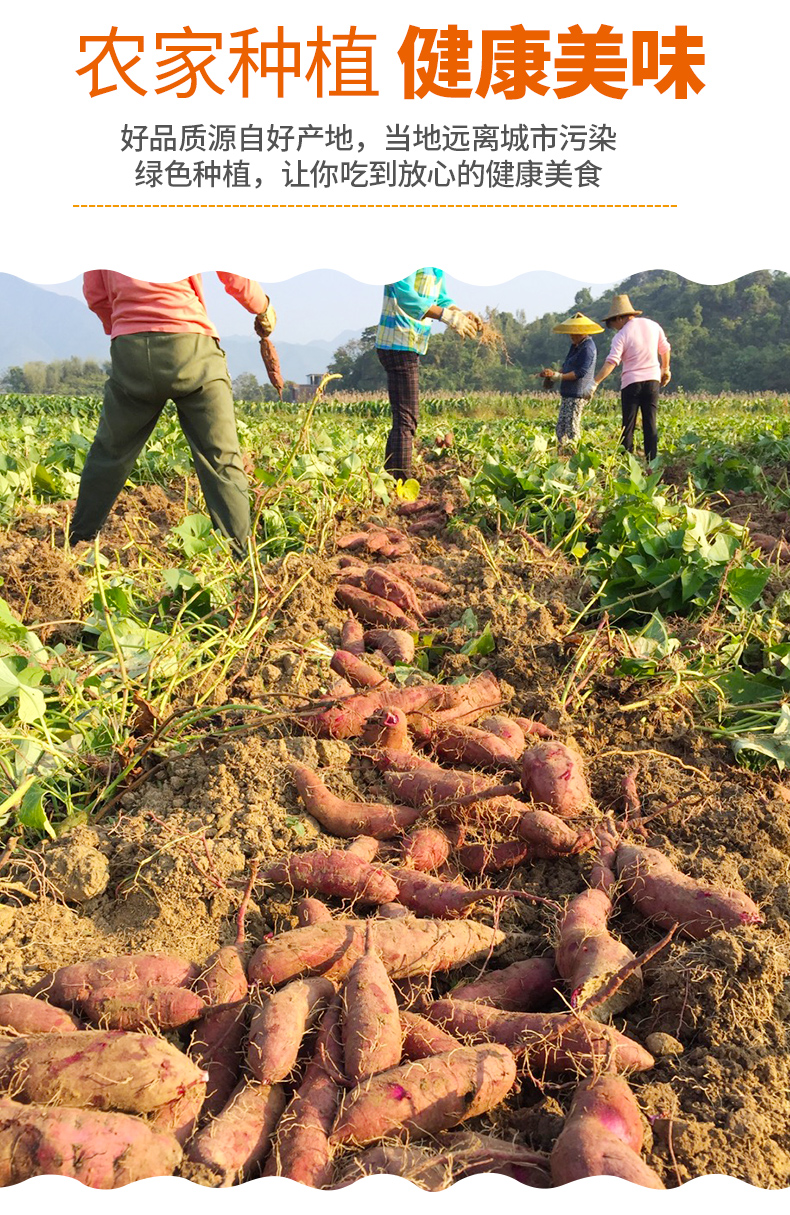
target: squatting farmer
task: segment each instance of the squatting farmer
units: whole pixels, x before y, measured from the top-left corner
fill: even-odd
[[[570,335],[571,345],[560,371],[548,368],[543,369],[540,374],[547,385],[558,383],[561,397],[555,433],[560,451],[565,444],[578,442],[581,434],[581,421],[584,408],[591,398],[598,351],[591,335],[603,332],[604,328],[578,311],[573,317],[554,326],[553,333]]]
[[[206,505],[215,528],[230,540],[234,553],[243,556],[250,532],[249,489],[239,446],[230,377],[218,335],[207,314],[201,275],[169,283],[147,282],[103,269],[85,273],[82,286],[89,308],[97,314],[111,340],[111,367],[96,435],[86,459],[70,529],[70,544],[93,539],[99,532],[169,399],[175,404],[179,421],[189,444]],[[256,282],[233,274],[217,272],[226,291],[255,317],[255,329],[260,337],[271,335],[277,317],[265,292]]]
[[[432,321],[437,319],[466,338],[474,336],[483,323],[473,312],[464,312],[454,304],[446,289],[443,270],[435,267],[423,267],[405,279],[385,286],[382,311],[376,338],[377,355],[386,372],[388,392],[392,415],[392,425],[386,444],[384,469],[397,479],[405,480],[412,475],[412,449],[418,423],[419,403],[419,358],[427,351]]]
[[[660,389],[671,381],[670,364],[671,346],[661,326],[656,322],[646,318],[632,306],[628,294],[614,296],[604,324],[616,332],[602,369],[595,377],[592,391],[622,363],[621,384],[622,444],[626,451],[632,452],[637,414],[641,411],[645,455],[649,464],[657,456],[657,412]]]

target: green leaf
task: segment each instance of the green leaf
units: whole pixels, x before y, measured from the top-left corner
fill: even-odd
[[[47,833],[52,839],[57,838],[44,808],[44,792],[40,785],[33,784],[26,792],[22,799],[17,814],[17,821],[24,827],[39,833]]]
[[[734,603],[743,610],[748,610],[760,597],[771,575],[771,570],[767,568],[734,567],[729,571],[726,581],[727,590]]]
[[[174,535],[179,537],[185,556],[190,557],[204,553],[212,547],[212,525],[209,517],[202,514],[193,514],[186,517],[179,525],[172,529]]]
[[[492,653],[495,648],[495,640],[490,628],[490,625],[486,625],[484,631],[477,637],[465,643],[460,653],[470,656],[485,656]]]
[[[30,724],[35,721],[44,719],[46,711],[46,703],[44,695],[38,688],[30,687],[20,682],[18,689],[18,714],[20,722],[24,724]]]

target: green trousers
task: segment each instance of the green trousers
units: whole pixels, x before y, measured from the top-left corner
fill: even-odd
[[[70,531],[71,542],[93,539],[101,528],[169,399],[175,403],[180,424],[189,444],[208,511],[215,527],[231,541],[236,552],[244,551],[250,531],[249,489],[239,447],[230,378],[225,357],[216,340],[203,333],[145,333],[117,336],[111,343],[111,373],[105,388],[103,407],[96,435],[85,462]]]

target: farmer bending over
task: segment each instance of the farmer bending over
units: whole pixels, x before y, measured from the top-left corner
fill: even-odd
[[[218,336],[207,315],[201,275],[169,283],[152,283],[102,269],[84,274],[83,289],[89,308],[97,314],[111,340],[111,369],[96,435],[85,462],[70,530],[70,544],[93,539],[99,532],[169,399],[175,403],[180,424],[190,447],[206,505],[215,528],[230,540],[236,555],[244,554],[250,531],[249,490],[238,441],[230,377]],[[254,281],[224,272],[217,273],[227,292],[254,316],[257,335],[268,336],[276,325],[276,315],[264,290]]]
[[[622,362],[621,391],[622,429],[621,442],[626,451],[632,452],[637,413],[641,409],[645,456],[649,463],[657,456],[657,413],[659,389],[671,381],[670,360],[671,347],[661,326],[633,308],[627,295],[615,295],[604,325],[617,331],[604,364],[594,381],[593,390]]]
[[[385,286],[382,311],[376,338],[377,355],[386,372],[388,392],[392,414],[392,426],[386,443],[384,469],[397,479],[405,480],[411,476],[413,442],[418,422],[419,400],[419,357],[427,351],[432,319],[439,320],[465,337],[473,337],[483,324],[477,314],[464,312],[455,306],[445,288],[443,271],[435,267],[423,267],[405,279]]]

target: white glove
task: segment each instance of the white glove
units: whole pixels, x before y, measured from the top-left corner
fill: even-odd
[[[266,309],[256,316],[254,325],[256,333],[262,338],[269,337],[275,328],[277,321],[277,316],[274,308],[269,299]]]
[[[477,332],[477,325],[471,316],[454,306],[443,308],[440,320],[465,338],[471,338],[475,336]]]

